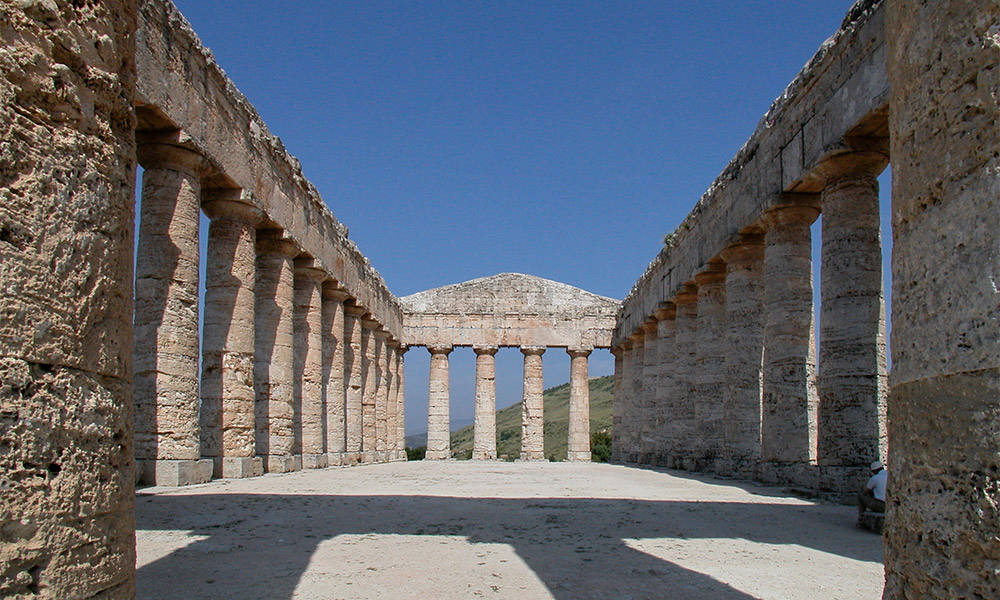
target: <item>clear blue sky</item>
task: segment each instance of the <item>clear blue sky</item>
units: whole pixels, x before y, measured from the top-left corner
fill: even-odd
[[[852,2],[848,0],[795,1],[607,2],[334,2],[317,0],[218,2],[175,0],[206,45],[294,156],[397,296],[499,272],[524,272],[561,281],[604,295],[622,298],[675,227],[747,138],[771,102],[840,23]],[[407,432],[426,430],[427,352],[419,347],[407,353]],[[474,361],[472,350],[462,349],[452,354],[452,413],[455,420],[471,419]],[[498,354],[498,408],[517,402],[521,392],[521,355],[513,350]],[[557,385],[569,377],[565,352],[552,349],[545,355],[546,385]],[[591,375],[613,371],[607,351],[593,355]]]

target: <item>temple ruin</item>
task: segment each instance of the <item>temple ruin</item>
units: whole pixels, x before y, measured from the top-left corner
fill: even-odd
[[[622,301],[524,274],[498,275],[396,298],[290,155],[226,75],[170,0],[0,0],[4,49],[0,57],[0,175],[0,492],[0,594],[5,597],[130,598],[135,596],[135,483],[174,486],[292,471],[404,460],[404,354],[421,345],[431,353],[428,459],[449,459],[448,353],[467,345],[476,352],[475,459],[496,460],[494,355],[500,347],[518,347],[524,356],[521,459],[542,460],[542,353],[557,347],[571,356],[569,460],[590,460],[586,363],[593,348],[610,348],[615,355],[614,460],[783,483],[839,496],[853,492],[871,460],[886,460],[891,474],[885,538],[886,598],[1000,598],[1000,333],[998,172],[1000,159],[1000,6],[990,1],[861,0],[767,112],[754,133],[677,229]],[[877,176],[892,165],[892,368],[887,370]],[[822,214],[821,315],[813,321],[811,225]],[[200,265],[198,244],[201,213],[210,219],[207,262]],[[134,272],[135,166],[143,167]],[[198,297],[204,292],[203,331],[199,331]]]

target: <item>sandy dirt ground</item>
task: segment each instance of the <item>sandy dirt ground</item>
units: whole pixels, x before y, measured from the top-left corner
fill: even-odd
[[[883,584],[881,537],[854,528],[855,508],[801,500],[776,489],[672,472],[587,463],[445,462],[400,463],[320,470],[217,482],[183,488],[147,488],[136,495],[139,599],[448,599],[452,598],[555,599],[867,599],[880,598]]]

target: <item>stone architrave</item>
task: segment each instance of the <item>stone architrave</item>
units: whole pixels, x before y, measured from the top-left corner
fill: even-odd
[[[441,460],[451,458],[450,443],[449,355],[452,350],[452,346],[429,346],[427,350],[431,353],[429,379],[427,448],[425,456],[426,460]]]
[[[723,390],[724,437],[726,456],[724,472],[751,475],[761,456],[760,440],[761,432],[762,367],[764,335],[763,293],[764,259],[764,236],[760,234],[741,235],[738,242],[724,249],[720,254],[726,262],[726,318],[727,322],[725,368],[727,383]]]
[[[889,408],[889,469],[885,539],[886,599],[1000,598],[997,549],[1000,538],[1000,347],[998,340],[1000,265],[998,191],[1000,187],[1000,80],[1000,6],[993,0],[946,2],[898,0],[887,3],[888,73],[890,83],[889,118],[893,175],[892,328],[892,369]]]
[[[697,445],[697,429],[695,401],[695,374],[697,354],[697,328],[698,298],[697,287],[690,283],[684,285],[675,297],[676,315],[676,332],[675,336],[676,358],[675,378],[676,383],[673,421],[674,443],[675,452],[668,466],[676,468],[695,469],[693,448]]]
[[[614,462],[621,462],[623,454],[624,433],[627,402],[624,385],[626,363],[625,356],[628,352],[624,344],[611,349],[614,358],[614,367],[613,390],[612,455],[610,459]]]
[[[723,409],[724,403],[723,394],[728,383],[725,371],[726,345],[726,291],[725,287],[726,267],[721,262],[709,263],[707,270],[696,274],[695,281],[698,288],[698,299],[696,345],[697,360],[693,373],[695,396],[695,418],[698,424],[698,440],[696,461],[698,470],[713,469],[724,453],[723,437],[724,417]]]
[[[856,152],[840,155],[822,165],[826,182],[821,196],[822,210],[821,291],[819,357],[817,384],[819,403],[817,414],[817,458],[820,465],[851,467],[858,473],[844,482],[854,488],[857,478],[863,477],[871,460],[885,459],[887,382],[884,302],[883,298],[878,176],[888,162],[887,152]]]
[[[345,387],[345,457],[344,464],[358,464],[362,457],[362,435],[363,401],[365,384],[364,373],[363,335],[362,320],[367,311],[363,307],[351,304],[345,304],[345,338],[344,371],[346,380]]]
[[[657,449],[657,429],[656,414],[657,410],[656,401],[659,382],[660,363],[658,341],[658,326],[655,319],[649,319],[642,326],[643,363],[642,382],[643,397],[640,418],[638,462],[642,464],[650,464],[654,461]]]
[[[257,237],[257,249],[255,297],[255,365],[254,378],[256,417],[256,436],[257,454],[262,457],[266,472],[287,472],[302,469],[301,455],[296,453],[294,422],[295,417],[293,376],[294,368],[294,284],[293,259],[299,252],[298,247],[279,230],[260,230]]]
[[[0,155],[0,290],[0,404],[2,415],[0,517],[0,593],[9,598],[96,598],[122,600],[135,597],[132,296],[135,165],[134,110],[136,1],[110,0],[96,3],[4,2],[0,12],[3,59],[0,63]],[[169,281],[147,281],[146,300],[160,309],[146,308],[146,389],[147,417],[159,410],[182,430],[158,429],[147,419],[145,457],[193,466],[197,463],[197,350],[172,373],[184,411],[166,414],[174,406],[157,402],[158,385],[170,381],[155,374],[157,352],[170,348],[155,332],[167,306],[182,309],[184,324],[195,314],[186,294],[167,305]],[[162,470],[162,483],[188,480],[187,475],[169,477]],[[147,277],[155,277],[154,257],[147,258]]]
[[[322,269],[315,267],[312,258],[297,258],[294,263],[295,300],[294,321],[295,340],[294,347],[295,362],[294,387],[296,394],[296,404],[299,408],[299,436],[303,468],[324,468],[328,465],[325,443],[325,431],[323,359],[322,314],[322,283],[328,276]]]
[[[392,384],[391,375],[388,370],[389,362],[388,357],[390,350],[388,346],[390,339],[390,334],[382,329],[375,332],[376,342],[375,362],[376,370],[376,403],[375,408],[376,412],[375,433],[376,462],[383,462],[387,460],[388,440],[389,409],[388,405],[389,389]]]
[[[815,206],[804,204],[778,205],[765,213],[764,308],[766,317],[763,358],[762,433],[762,460],[779,463],[808,463],[815,458],[816,422],[815,356],[813,332],[811,234],[810,227],[820,213]]]
[[[544,418],[543,395],[544,388],[542,356],[546,349],[545,347],[521,347],[521,351],[524,356],[524,371],[522,409],[522,432],[520,460],[544,460]]]
[[[472,456],[472,460],[493,460],[497,458],[495,400],[496,391],[495,378],[495,356],[498,350],[497,346],[476,346],[474,350],[476,357],[476,376],[474,422],[474,438]]]
[[[199,287],[199,238],[201,175],[205,167],[203,157],[191,150],[165,143],[142,143],[138,148],[140,161],[144,166],[136,266],[134,335],[135,445],[137,464],[143,480],[160,485],[182,485],[207,481],[212,477],[210,462],[201,461],[199,426],[199,326],[198,309]]]
[[[346,451],[345,380],[345,324],[344,301],[350,297],[332,281],[327,280],[322,287],[323,351],[323,363],[324,399],[326,419],[326,447],[329,466],[338,466],[344,464],[344,455]]]
[[[589,381],[588,360],[592,348],[568,348],[567,352],[570,357],[570,386],[567,461],[591,461]]]
[[[655,454],[654,463],[661,466],[667,466],[674,449],[673,419],[675,414],[676,386],[675,370],[676,366],[676,305],[672,302],[664,302],[656,312],[659,362],[658,383],[655,393],[655,404],[654,415],[656,426],[654,434],[655,444]]]
[[[361,462],[370,463],[376,462],[376,408],[378,392],[378,370],[377,359],[380,355],[380,341],[376,333],[379,326],[378,322],[367,317],[362,320],[362,377],[363,381],[361,423]]]
[[[214,190],[205,194],[204,210],[211,220],[208,239],[204,322],[200,421],[201,425],[202,457],[213,459],[215,475],[225,478],[239,478],[263,475],[263,461],[256,453],[254,366],[255,356],[255,339],[256,225],[265,217],[261,210],[239,201],[240,190]]]
[[[397,414],[396,430],[397,442],[397,460],[403,461],[407,460],[405,435],[405,354],[409,347],[401,343],[397,351],[396,392]]]

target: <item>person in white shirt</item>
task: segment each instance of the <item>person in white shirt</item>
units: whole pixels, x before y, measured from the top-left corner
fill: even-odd
[[[887,479],[887,471],[881,462],[876,460],[870,466],[872,474],[864,489],[858,496],[858,504],[859,516],[866,511],[885,513],[885,495]]]

